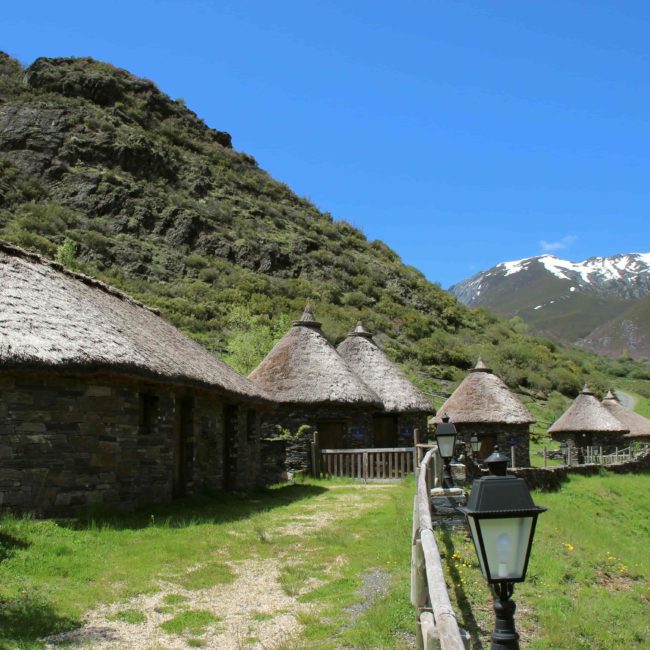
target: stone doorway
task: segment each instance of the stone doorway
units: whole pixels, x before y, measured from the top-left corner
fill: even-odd
[[[188,482],[192,472],[194,426],[194,402],[192,398],[179,398],[176,403],[176,421],[173,450],[173,487],[172,494],[174,498],[186,496]]]
[[[235,488],[237,445],[238,421],[238,410],[236,406],[228,405],[224,409],[224,435],[223,458],[223,487],[227,490],[231,490]]]

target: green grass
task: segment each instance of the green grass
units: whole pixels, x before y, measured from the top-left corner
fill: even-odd
[[[146,616],[143,612],[136,610],[131,609],[127,609],[118,612],[114,615],[108,618],[112,621],[120,621],[125,622],[131,624],[138,624],[143,622],[146,620]]]
[[[162,625],[166,632],[185,635],[189,647],[203,647],[205,630],[219,623],[219,612],[190,607],[187,599],[192,590],[222,585],[233,578],[226,561],[278,559],[282,587],[304,607],[296,614],[304,629],[301,638],[287,641],[283,650],[302,648],[330,650],[341,647],[368,649],[405,650],[413,645],[414,615],[408,599],[413,480],[379,489],[361,489],[344,481],[308,481],[303,485],[281,486],[246,497],[219,495],[212,499],[193,499],[129,515],[97,517],[89,522],[40,521],[7,517],[0,521],[0,648],[42,649],[41,637],[79,625],[84,613],[103,602],[125,602],[114,618],[136,625],[146,614],[127,605],[130,597],[159,590],[158,579],[190,589],[186,594],[168,593],[160,610],[169,617]],[[527,648],[541,649],[641,647],[648,632],[649,589],[646,546],[650,529],[650,476],[619,476],[606,474],[589,478],[575,476],[558,493],[535,493],[535,502],[550,508],[540,519],[527,581],[516,588],[517,624]],[[485,642],[493,621],[490,597],[477,565],[474,549],[465,533],[436,534],[446,566],[449,586],[463,625]],[[344,504],[350,513],[318,529],[305,528],[292,535],[286,523],[309,512],[325,518],[339,513]],[[386,591],[366,608],[359,608],[364,581],[371,571],[381,571]],[[251,619],[261,624],[280,613],[253,612]]]
[[[211,562],[199,568],[189,571],[175,579],[174,582],[188,589],[196,590],[200,589],[204,589],[217,584],[225,584],[232,581],[235,577],[228,567],[218,562]]]
[[[402,648],[404,635],[412,631],[412,617],[403,586],[408,579],[408,553],[403,553],[410,534],[412,483],[365,491],[343,480],[307,482],[303,485],[279,486],[247,496],[217,495],[213,498],[191,499],[130,514],[107,514],[84,521],[61,521],[6,517],[0,519],[0,648],[43,648],[42,637],[79,626],[84,613],[103,603],[125,602],[117,618],[135,624],[143,614],[128,607],[128,600],[138,594],[158,592],[160,581],[190,590],[205,589],[232,581],[233,574],[224,562],[280,558],[281,583],[288,594],[300,594],[299,601],[317,603],[318,617],[311,617],[304,634],[313,648],[330,648],[355,637],[360,626],[367,626],[372,608],[351,622],[346,609],[357,602],[365,571],[379,566],[390,585],[387,601],[392,612],[391,624],[373,632],[379,647]],[[357,517],[352,509],[349,516],[316,531],[305,530],[294,536],[286,528],[287,521],[310,510],[318,517],[339,511],[342,500],[359,498],[366,506]],[[201,635],[184,624],[199,615],[190,614],[185,594],[168,593],[157,610],[170,616],[163,629],[186,629],[186,634]],[[319,580],[311,591],[306,588],[310,580]]]
[[[517,604],[517,626],[524,639],[524,647],[534,650],[609,650],[613,648],[646,648],[650,632],[650,593],[647,545],[650,533],[650,476],[646,475],[605,475],[587,478],[576,476],[558,493],[535,493],[534,500],[550,510],[540,517],[526,582],[516,587],[514,598]],[[489,593],[478,569],[473,545],[463,532],[438,538],[444,554],[452,595],[462,615],[462,625],[485,643],[494,623]]]
[[[173,634],[181,634],[188,632],[191,634],[199,634],[205,631],[207,627],[219,622],[221,618],[206,610],[187,610],[162,623],[160,626],[164,631]]]

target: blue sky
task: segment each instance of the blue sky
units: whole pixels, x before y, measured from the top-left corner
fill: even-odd
[[[180,97],[211,126],[231,133],[235,147],[253,155],[264,169],[328,212],[361,228],[369,239],[383,239],[408,262],[445,287],[495,263],[550,252],[575,261],[597,255],[650,251],[650,3],[627,1],[434,1],[389,2],[381,0],[280,1],[150,0],[99,2],[62,2],[10,3],[2,8],[0,47],[27,65],[39,56],[94,56],[151,79],[174,98]]]

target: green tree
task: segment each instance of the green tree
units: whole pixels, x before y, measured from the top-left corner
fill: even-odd
[[[56,261],[67,269],[75,271],[79,269],[79,265],[76,256],[77,250],[77,246],[75,241],[67,237],[62,244],[58,246],[56,254]]]
[[[272,321],[265,317],[252,315],[246,307],[236,306],[230,314],[228,321],[230,334],[224,359],[228,364],[243,375],[248,375],[260,362],[287,330],[290,324],[290,319],[284,314]]]

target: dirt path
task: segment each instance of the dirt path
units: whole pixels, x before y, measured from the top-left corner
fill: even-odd
[[[633,411],[635,407],[637,400],[634,396],[618,389],[616,389],[616,394],[619,399],[620,403],[625,407]]]
[[[225,562],[235,576],[234,582],[201,589],[190,590],[164,580],[158,580],[159,592],[137,596],[128,601],[101,606],[86,615],[84,627],[46,639],[45,649],[72,648],[90,648],[100,650],[115,650],[125,648],[136,650],[176,650],[199,647],[223,650],[272,650],[286,645],[299,637],[303,628],[299,616],[308,614],[314,605],[299,602],[299,596],[319,586],[318,581],[309,581],[297,593],[289,595],[281,585],[282,569],[296,561],[300,546],[296,544],[290,551],[284,550],[277,557],[264,559],[257,557],[238,562]],[[280,519],[265,532],[268,536],[289,535],[301,538],[340,520],[354,517],[376,505],[376,499],[371,500],[362,488],[354,491],[328,492],[328,499],[305,504],[299,513]],[[161,625],[190,612],[201,612],[210,619],[207,624],[175,634],[164,630]]]

